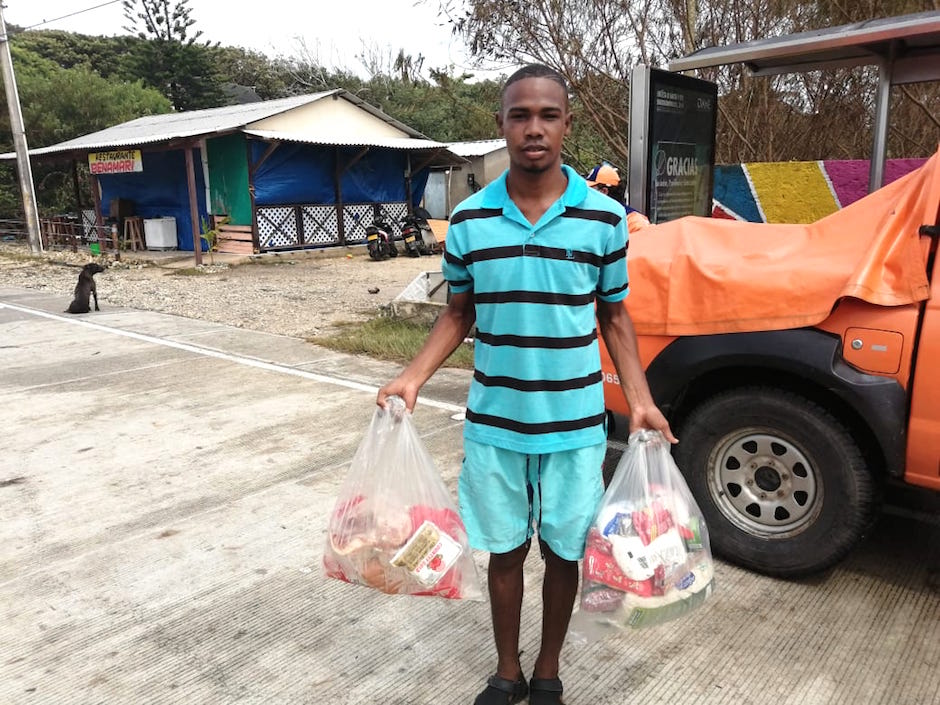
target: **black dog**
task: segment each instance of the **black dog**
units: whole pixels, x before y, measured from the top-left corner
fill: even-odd
[[[94,305],[95,311],[100,311],[97,297],[96,284],[94,278],[94,274],[106,271],[102,266],[96,263],[90,263],[83,266],[78,278],[78,282],[74,291],[74,298],[66,312],[74,314],[90,312],[90,298],[94,296]]]

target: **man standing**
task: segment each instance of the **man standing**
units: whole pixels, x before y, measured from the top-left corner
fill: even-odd
[[[387,396],[400,395],[412,410],[420,388],[459,345],[476,321],[475,370],[468,397],[464,435],[464,459],[459,482],[460,509],[472,547],[490,552],[488,582],[497,655],[496,670],[474,705],[503,705],[528,699],[532,705],[562,703],[559,658],[577,592],[578,568],[587,533],[603,493],[601,469],[606,451],[605,415],[597,330],[598,321],[631,409],[630,429],[653,428],[675,441],[666,419],[654,404],[640,363],[633,324],[622,302],[628,291],[626,259],[627,234],[624,207],[588,187],[584,179],[561,162],[562,141],[572,127],[566,82],[556,71],[537,63],[520,69],[505,82],[496,123],[509,148],[510,168],[501,177],[460,204],[451,217],[442,265],[452,296],[423,347],[406,369],[378,392],[377,404],[384,406]],[[526,679],[518,656],[524,561],[536,532],[545,565],[541,646],[530,681]]]

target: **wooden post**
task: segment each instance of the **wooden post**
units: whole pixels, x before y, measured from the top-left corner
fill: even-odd
[[[103,220],[99,181],[95,174],[90,174],[90,181],[95,212],[96,232],[100,249],[105,237],[105,229]],[[121,258],[120,249],[120,244],[118,238],[113,236],[112,241],[114,246],[115,258],[119,262]],[[115,230],[112,229],[112,236]]]
[[[341,166],[339,148],[338,146],[334,148],[334,181],[335,203],[337,219],[338,239],[340,245],[346,245],[346,240],[343,198],[341,184],[341,177],[344,170]]]
[[[193,145],[189,144],[185,149],[185,157],[189,200],[191,223],[193,238],[195,265],[199,267],[202,263],[201,234],[200,229],[194,167]]]
[[[405,187],[406,193],[406,212],[410,217],[413,213],[412,194],[412,181],[411,158],[410,151],[406,155]]]
[[[72,159],[72,171],[73,187],[77,210],[79,218],[79,222],[83,224],[82,213],[82,203],[78,170],[77,161],[78,160]]]

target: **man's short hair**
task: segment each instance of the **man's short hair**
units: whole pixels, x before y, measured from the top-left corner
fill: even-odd
[[[533,63],[522,67],[512,74],[503,85],[500,96],[501,102],[509,86],[518,81],[529,78],[546,78],[554,81],[560,85],[564,91],[566,103],[568,99],[568,86],[564,77],[556,70],[546,65],[537,63]]]

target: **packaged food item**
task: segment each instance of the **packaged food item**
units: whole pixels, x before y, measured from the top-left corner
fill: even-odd
[[[392,398],[389,410],[377,409],[368,430],[355,455],[329,521],[322,568],[328,577],[366,586],[390,594],[439,596],[450,599],[482,599],[480,582],[468,543],[465,528],[454,504],[400,399]]]
[[[713,588],[712,564],[704,564],[687,573],[681,580],[660,596],[640,597],[626,597],[620,604],[620,614],[614,619],[631,629],[655,626],[673,620],[686,614],[699,606],[710,596]]]
[[[706,601],[714,589],[714,569],[704,519],[669,451],[669,445],[658,432],[640,431],[632,435],[602,501],[587,539],[582,569],[582,590],[579,609],[572,617],[568,638],[575,642],[586,643],[610,634],[662,624],[683,616]]]
[[[600,586],[604,586],[639,595],[651,596],[655,593],[654,572],[649,578],[641,580],[635,580],[626,575],[614,557],[611,544],[599,534],[596,530],[592,530],[589,535],[582,566],[583,583],[587,589],[593,589]]]
[[[429,521],[424,521],[402,548],[395,553],[391,560],[391,565],[405,568],[423,585],[430,587],[436,585],[455,563],[462,553],[462,546],[433,523]]]
[[[674,526],[672,515],[661,500],[657,499],[631,512],[632,525],[645,544],[648,544]]]

